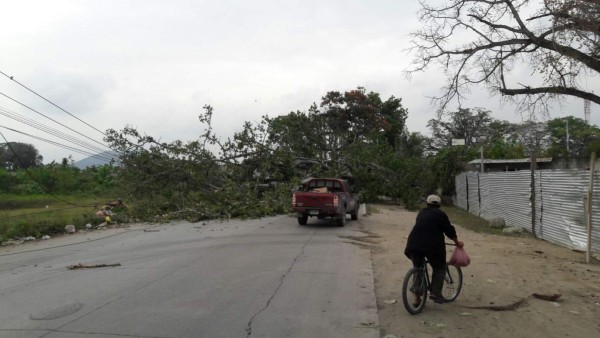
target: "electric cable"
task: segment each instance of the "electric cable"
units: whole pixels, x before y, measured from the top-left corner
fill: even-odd
[[[17,133],[37,139],[51,144],[59,146],[65,149],[71,150],[92,157],[109,162],[116,159],[93,153],[92,153],[79,149],[68,146],[54,141],[48,140],[38,136],[33,135],[4,126],[0,125],[0,127]]]
[[[65,140],[98,153],[104,152],[104,150],[91,144],[61,132],[57,130],[44,125],[36,121],[25,118],[27,117],[19,116],[18,114],[5,109],[5,108],[0,107],[0,115],[3,115],[34,128],[40,130],[64,140]]]
[[[66,113],[83,123],[102,134],[102,135],[107,136],[104,132],[101,131],[84,121],[78,118],[64,109],[57,105],[52,102],[36,92],[18,81],[13,78],[15,77],[11,76],[7,75],[7,74],[0,70],[0,73],[8,78],[37,96],[41,98],[52,105]]]
[[[0,95],[1,95],[26,108],[38,114],[43,116],[48,119],[72,131],[90,140],[103,146],[110,150],[112,150],[111,148],[106,145],[99,142],[75,130],[53,119],[34,109],[5,94],[1,92],[0,91]]]

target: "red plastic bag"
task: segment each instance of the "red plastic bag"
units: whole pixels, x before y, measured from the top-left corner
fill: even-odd
[[[453,265],[459,267],[465,267],[469,265],[470,263],[470,259],[463,247],[456,247],[454,250],[452,255],[448,263],[449,265]]]

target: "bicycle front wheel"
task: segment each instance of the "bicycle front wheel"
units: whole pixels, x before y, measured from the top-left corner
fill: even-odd
[[[461,290],[462,286],[463,279],[462,272],[460,268],[452,265],[447,265],[447,270],[442,291],[442,297],[446,302],[454,301],[458,296]]]
[[[423,269],[417,268],[412,268],[406,274],[403,282],[402,293],[403,304],[408,312],[413,315],[420,313],[424,308],[427,297],[427,287]]]

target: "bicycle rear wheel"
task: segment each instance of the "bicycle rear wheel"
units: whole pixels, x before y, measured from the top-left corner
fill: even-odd
[[[408,312],[413,315],[420,313],[423,309],[425,305],[427,297],[427,289],[425,277],[422,269],[418,268],[412,268],[406,274],[403,282],[402,293],[403,304]]]
[[[460,268],[452,265],[447,265],[447,271],[445,277],[444,284],[442,290],[442,297],[446,302],[454,301],[458,296],[462,288],[462,284],[463,280],[462,272]]]

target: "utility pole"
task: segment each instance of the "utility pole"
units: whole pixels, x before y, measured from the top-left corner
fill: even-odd
[[[594,176],[596,157],[596,153],[592,152],[591,156],[590,165],[590,172],[589,187],[586,195],[584,208],[585,212],[585,219],[587,234],[587,239],[586,262],[590,263],[591,259],[592,249],[592,204],[593,190]]]
[[[537,168],[537,162],[536,153],[537,147],[535,142],[532,147],[531,154],[531,161],[530,165],[531,177],[530,186],[531,192],[530,196],[531,214],[531,228],[533,237],[537,239],[536,228],[536,193],[535,189],[536,187],[535,176],[535,172]]]
[[[567,116],[566,121],[566,144],[567,154],[567,158],[570,158],[569,139],[569,119]]]
[[[484,173],[484,157],[483,146],[480,146],[480,172],[483,173]]]
[[[586,99],[584,99],[584,119],[587,124],[589,124],[590,118],[590,101]],[[593,94],[593,91],[592,92]]]

